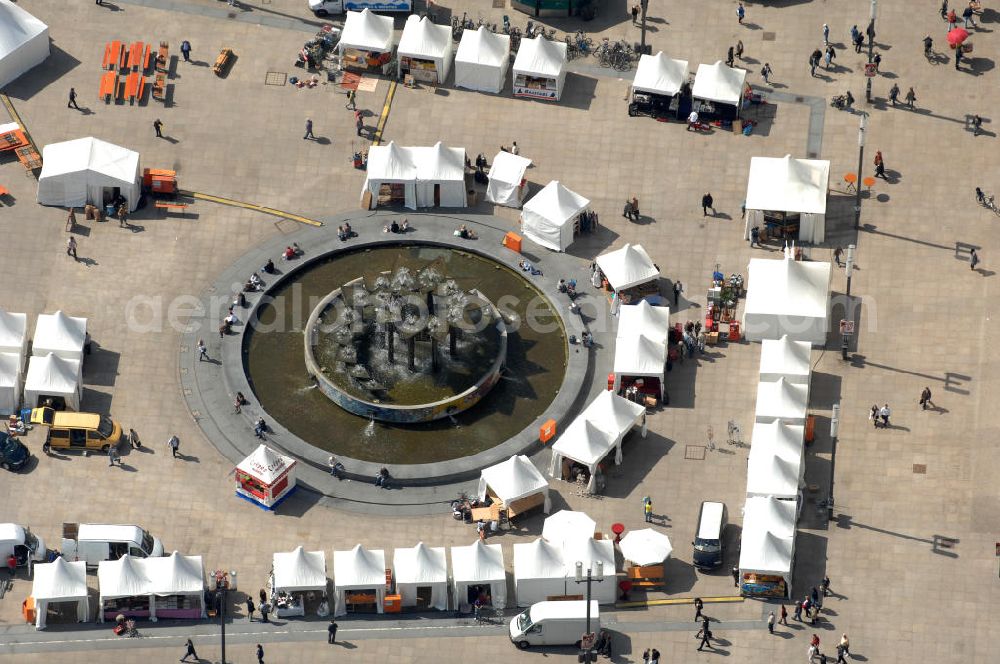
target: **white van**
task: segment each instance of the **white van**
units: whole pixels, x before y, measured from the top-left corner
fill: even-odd
[[[584,599],[574,601],[545,601],[534,604],[527,610],[513,618],[509,628],[511,641],[520,649],[541,645],[579,645],[583,636],[587,630],[586,619],[587,603]],[[596,634],[600,632],[599,604],[595,599],[590,601],[591,632]]]
[[[34,562],[45,562],[46,549],[44,541],[32,534],[28,528],[12,523],[0,523],[0,564],[6,566],[7,561],[12,554],[15,558],[17,566],[30,566]]]
[[[361,11],[368,8],[371,12],[403,12],[408,13],[412,12],[412,0],[309,0],[308,4],[314,15],[320,18],[335,14],[343,14],[349,11]]]
[[[127,554],[140,558],[164,556],[164,550],[161,541],[139,526],[131,525],[87,524],[63,523],[62,554],[67,561],[84,560],[88,567],[97,567],[102,560],[116,560]]]

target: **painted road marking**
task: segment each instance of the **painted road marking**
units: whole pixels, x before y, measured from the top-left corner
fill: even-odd
[[[389,87],[386,97],[372,141],[372,145],[379,145],[381,141],[383,133],[397,86],[397,81],[391,81]]]
[[[278,210],[268,207],[198,192],[187,191],[179,190],[177,195],[189,197],[199,200],[203,200],[229,206],[247,209],[317,227],[323,226],[322,222],[291,213]]]

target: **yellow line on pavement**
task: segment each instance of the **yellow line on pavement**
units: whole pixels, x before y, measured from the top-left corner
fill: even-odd
[[[619,602],[614,606],[617,608],[639,608],[653,606],[680,605],[694,604],[694,598],[672,598],[670,599],[650,599],[642,601]],[[719,603],[737,603],[745,601],[742,596],[721,596],[717,597],[701,597],[702,601],[706,604]]]
[[[389,87],[386,97],[372,141],[372,145],[379,145],[382,138],[383,131],[385,126],[397,86],[397,81],[391,81]]]
[[[193,198],[197,200],[203,200],[229,206],[243,208],[317,227],[323,226],[322,222],[291,213],[278,210],[268,207],[198,192],[184,191],[178,190],[179,195]]]

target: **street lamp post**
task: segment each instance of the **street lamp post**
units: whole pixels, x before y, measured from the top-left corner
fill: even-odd
[[[855,215],[854,220],[854,226],[855,230],[859,229],[860,216],[861,210],[861,190],[863,175],[863,167],[864,149],[866,141],[866,134],[868,114],[862,110],[858,136],[859,156],[856,186],[856,193],[854,211]]]
[[[592,574],[592,568],[587,569],[585,579],[583,573],[583,562],[577,561],[575,566],[576,572],[575,581],[577,584],[586,583],[586,622],[585,633],[581,641],[581,651],[578,661],[585,663],[596,661],[596,657],[593,656],[593,642],[587,643],[590,637],[591,631],[591,609],[592,587],[593,582],[599,583],[603,582],[603,561],[597,561],[596,566],[596,580]]]
[[[648,5],[648,0],[641,0],[640,4],[641,8],[641,30],[640,55],[646,54],[646,21]]]
[[[842,360],[848,360],[849,342],[852,334],[851,329],[851,325],[854,320],[854,306],[850,296],[851,290],[851,281],[854,264],[856,246],[853,244],[849,244],[847,250],[846,264],[845,271],[847,281],[846,288],[846,295],[845,312],[847,325],[846,329],[842,330],[842,342],[841,346],[842,354]]]
[[[226,619],[225,613],[227,604],[228,582],[218,587],[215,599],[217,613],[219,617],[221,632],[221,664],[226,664],[226,635],[225,631]]]
[[[877,8],[877,0],[871,0],[870,13],[870,21],[866,31],[869,40],[868,47],[868,63],[872,63],[874,58],[873,47],[874,49],[875,27],[875,23]],[[866,83],[866,101],[871,104],[872,86],[872,76],[868,76],[866,71],[867,82]]]

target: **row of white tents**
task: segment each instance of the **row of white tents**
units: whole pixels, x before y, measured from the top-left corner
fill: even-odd
[[[62,398],[70,409],[79,410],[82,391],[82,364],[87,335],[87,319],[68,316],[61,311],[38,315],[32,346],[32,356],[24,373],[28,343],[26,314],[8,312],[0,309],[0,414],[7,415],[17,412],[23,392],[23,402],[33,408],[41,398],[55,397]]]
[[[738,113],[746,93],[746,70],[728,66],[719,60],[714,64],[699,64],[691,90],[691,96],[695,99],[735,106]],[[679,93],[689,77],[688,61],[672,59],[659,52],[654,55],[644,55],[640,57],[632,85],[633,93],[641,92],[670,97]]]

